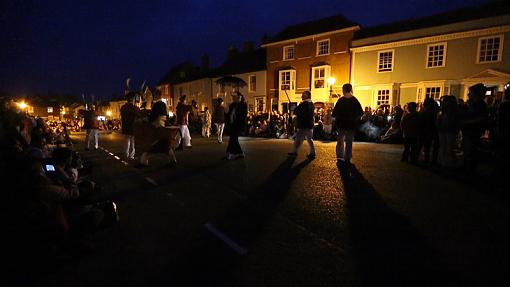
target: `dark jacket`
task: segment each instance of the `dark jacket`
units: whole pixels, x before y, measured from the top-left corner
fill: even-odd
[[[126,103],[120,108],[122,127],[122,133],[128,135],[134,135],[134,123],[136,119],[137,115],[138,109],[137,107],[130,103]]]
[[[403,135],[404,138],[411,139],[415,139],[419,137],[420,135],[420,117],[418,112],[413,112],[409,113],[405,113],[401,121],[401,128]]]
[[[358,127],[360,119],[363,114],[363,110],[358,100],[353,96],[348,98],[344,96],[337,100],[332,115],[335,119],[335,124],[336,128],[340,129],[349,130],[354,130]]]
[[[182,104],[184,103],[179,103],[176,108],[177,125],[188,125],[188,116],[189,114],[192,110],[192,105]]]
[[[247,110],[247,106],[245,102],[241,102],[237,103],[235,102],[230,104],[229,109],[226,120],[227,124],[230,128],[231,131],[240,133],[240,132],[244,131],[245,126],[246,122]]]
[[[86,129],[98,129],[99,127],[99,122],[97,118],[96,114],[94,110],[89,110],[84,113],[84,123],[83,128]]]
[[[224,106],[220,105],[218,105],[214,107],[214,110],[212,116],[212,123],[218,123],[220,124],[225,123],[225,110]]]
[[[314,125],[314,106],[312,102],[310,101],[303,101],[295,108],[294,112],[297,118],[296,121],[296,127],[299,129],[313,129]]]
[[[149,121],[152,122],[156,120],[159,116],[167,116],[168,114],[166,104],[162,101],[157,101],[157,102],[153,104],[149,118]]]

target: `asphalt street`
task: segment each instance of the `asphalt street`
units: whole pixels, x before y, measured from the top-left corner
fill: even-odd
[[[226,145],[193,134],[193,147],[176,153],[178,162],[177,166],[167,166],[164,156],[154,156],[148,168],[135,168],[135,162],[125,162],[122,155],[122,134],[100,134],[100,150],[84,151],[83,135],[75,135],[76,147],[93,166],[92,178],[114,197],[121,218],[118,225],[94,235],[95,248],[85,254],[52,265],[52,272],[37,275],[37,284],[44,286],[90,286],[100,284],[122,286],[501,286],[507,275],[510,262],[507,230],[510,222],[508,202],[502,201],[474,185],[422,167],[400,162],[401,146],[366,143],[355,143],[352,165],[336,164],[334,142],[316,142],[317,159],[306,160],[307,145],[303,145],[297,158],[288,158],[292,142],[288,140],[241,138],[241,143],[247,158],[230,161],[223,160]]]

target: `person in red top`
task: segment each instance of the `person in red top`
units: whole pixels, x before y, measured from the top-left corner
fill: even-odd
[[[179,102],[176,108],[176,117],[177,123],[176,123],[179,127],[181,134],[182,142],[185,147],[191,147],[191,136],[188,127],[188,117],[193,108],[197,108],[196,103],[193,101],[191,105],[186,104],[186,95],[184,95],[179,98]]]
[[[90,150],[90,143],[93,138],[94,142],[94,149],[98,149],[99,126],[99,122],[95,111],[95,107],[93,104],[90,109],[85,112],[84,117],[84,124],[83,128],[86,129],[86,150]]]

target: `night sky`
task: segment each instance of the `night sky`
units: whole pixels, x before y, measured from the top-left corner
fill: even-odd
[[[173,0],[161,1],[139,1],[93,0],[87,1],[1,0],[0,8],[0,91],[26,96],[50,91],[65,93],[95,95],[102,98],[108,98],[113,94],[122,95],[126,78],[131,76],[136,87],[145,79],[152,88],[170,67],[189,59],[198,65],[202,54],[206,53],[210,55],[211,66],[219,65],[225,59],[227,48],[232,44],[241,49],[244,41],[252,41],[258,46],[264,34],[273,35],[287,26],[340,13],[363,26],[371,26],[387,22],[423,16],[485,1],[481,0],[394,0],[376,1],[372,0],[338,1],[329,0],[287,1],[265,0],[253,1]]]

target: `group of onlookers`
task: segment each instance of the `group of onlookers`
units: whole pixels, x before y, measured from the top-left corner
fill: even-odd
[[[70,243],[84,240],[95,231],[112,223],[110,216],[113,212],[113,202],[104,197],[105,192],[87,177],[91,172],[82,161],[80,154],[75,150],[68,137],[57,135],[44,119],[31,117],[22,111],[10,99],[1,99],[0,114],[0,173],[2,177],[2,190],[4,201],[1,218],[5,221],[2,237],[15,246],[17,242],[24,242],[36,246],[41,244],[47,247],[57,248]]]

